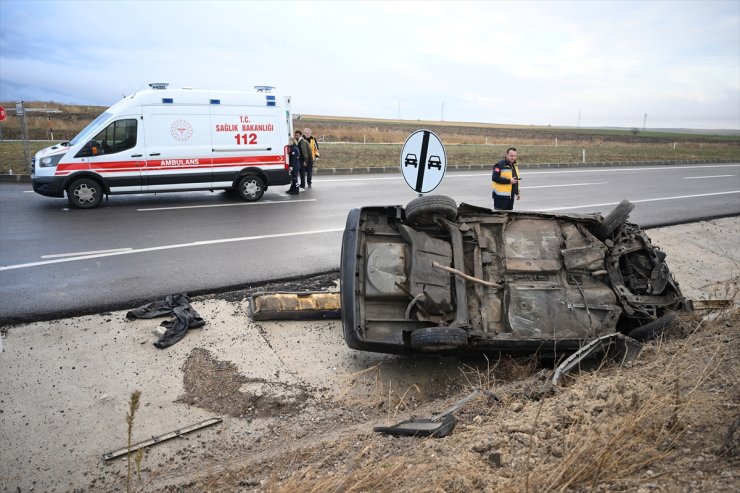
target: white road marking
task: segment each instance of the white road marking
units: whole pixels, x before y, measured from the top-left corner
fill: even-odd
[[[696,170],[698,166],[665,166],[661,167],[639,167],[609,168],[605,167],[586,170],[565,170],[553,168],[546,171],[522,168],[522,176],[576,173],[622,172],[629,171],[652,171],[656,170],[667,171],[686,169]],[[396,174],[391,177],[380,176],[376,177],[352,178],[331,178],[327,179],[322,175],[317,175],[317,180],[324,182],[370,181],[387,180],[398,179],[400,175]],[[478,177],[479,176],[491,176],[491,172],[481,173],[463,173],[453,170],[448,170],[444,178]],[[702,169],[707,168],[715,168],[740,167],[740,164],[727,164],[725,165],[700,165]],[[522,183],[523,187],[526,184]]]
[[[593,185],[601,185],[609,183],[607,182],[594,182],[590,183],[578,183],[570,184],[550,185],[530,186],[526,186],[525,190],[529,190],[538,188],[542,188],[565,187],[582,186]]]
[[[643,171],[653,171],[657,170],[664,171],[669,171],[687,169],[696,170],[698,166],[665,166],[663,167],[637,167],[615,168],[600,168],[585,170],[568,170],[546,171],[536,171],[524,169],[523,176],[527,176],[535,174],[546,174],[587,173],[610,172]],[[726,165],[701,165],[701,169],[708,168],[740,167],[740,164],[728,164]]]
[[[80,252],[60,254],[44,255],[40,257],[44,259],[51,258],[58,258],[67,257],[82,256],[100,254],[110,253],[117,252],[123,252],[128,251],[133,249],[130,248],[121,248],[117,249],[113,249],[94,251]]]
[[[715,175],[711,176],[702,176],[686,177],[681,178],[683,179],[701,179],[712,178],[729,177],[738,176],[736,175]]]
[[[702,197],[740,193],[739,189],[734,191],[720,192],[714,193],[690,195],[648,199],[630,200],[630,202],[635,203],[653,202],[660,201],[681,199]],[[553,211],[574,209],[602,207],[605,206],[616,205],[620,202],[611,202],[609,203],[594,204],[574,206],[542,209],[542,211]]]
[[[96,253],[71,257],[59,258],[50,260],[21,264],[11,265],[0,267],[0,271],[19,269],[58,263],[130,254],[148,252],[160,251],[179,248],[184,248],[196,246],[220,244],[245,241],[306,235],[332,233],[345,231],[343,227],[342,228],[330,229],[298,232],[233,238],[228,238],[216,240],[198,241],[189,243],[166,245],[136,249],[131,249],[112,251],[105,253]]]
[[[317,199],[301,199],[297,200],[269,201],[269,200],[254,202],[235,203],[223,204],[200,205],[188,206],[176,206],[153,208],[146,208],[136,209],[140,212],[145,211],[158,211],[167,210],[188,209],[207,208],[220,207],[243,206],[274,204],[294,203],[299,202],[304,202],[317,201]]]

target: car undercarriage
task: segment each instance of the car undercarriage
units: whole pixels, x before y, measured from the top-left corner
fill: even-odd
[[[665,256],[637,226],[626,221],[633,205],[624,200],[605,218],[598,214],[555,214],[536,212],[497,211],[465,204],[458,206],[451,197],[429,194],[413,200],[406,206],[375,206],[350,210],[343,239],[341,274],[342,316],[345,340],[350,347],[361,350],[392,353],[485,350],[513,352],[573,351],[586,341],[617,332],[640,339],[656,335],[673,316],[673,311],[689,307],[665,263]]]

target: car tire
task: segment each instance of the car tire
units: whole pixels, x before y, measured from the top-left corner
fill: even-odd
[[[103,194],[103,188],[97,181],[90,178],[82,178],[73,181],[67,189],[67,196],[70,203],[73,207],[81,209],[91,209],[97,207],[102,200]]]
[[[437,216],[452,221],[457,217],[457,205],[454,199],[450,197],[442,195],[428,195],[415,198],[409,202],[406,207],[406,219],[408,223],[423,226],[430,226],[436,224]]]
[[[236,190],[239,196],[246,201],[256,201],[260,199],[264,193],[265,189],[265,184],[263,179],[256,175],[246,175],[239,180]]]
[[[597,238],[603,241],[609,237],[616,229],[628,219],[630,212],[636,207],[632,203],[626,200],[623,200],[606,216],[596,230],[595,234]]]
[[[640,327],[633,329],[626,336],[639,341],[648,341],[656,338],[660,336],[668,329],[676,325],[678,321],[678,317],[676,313],[672,311],[668,311],[663,316]]]
[[[410,339],[412,348],[428,351],[444,351],[457,349],[467,345],[467,332],[461,328],[439,327],[428,327],[415,330],[411,332]]]

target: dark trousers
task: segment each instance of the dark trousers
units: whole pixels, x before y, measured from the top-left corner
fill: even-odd
[[[300,164],[298,164],[294,166],[291,166],[290,170],[290,174],[291,182],[290,190],[293,190],[298,188],[298,178],[299,174]]]
[[[509,197],[501,196],[494,194],[492,194],[493,201],[495,210],[513,210],[514,202],[514,197],[510,196]]]
[[[306,181],[306,164],[303,160],[302,162],[301,160],[299,169],[300,179],[300,185],[301,187],[305,187]]]
[[[312,181],[313,163],[305,162],[301,164],[300,173],[301,183],[300,187],[305,187],[306,183],[310,186],[312,185]]]

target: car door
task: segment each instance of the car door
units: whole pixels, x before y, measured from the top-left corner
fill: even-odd
[[[129,116],[120,118],[110,123],[91,140],[83,149],[88,157],[88,162],[91,170],[95,172],[103,178],[111,193],[125,193],[138,192],[142,190],[142,171],[145,166],[144,147],[139,130],[141,120],[136,116]]]

